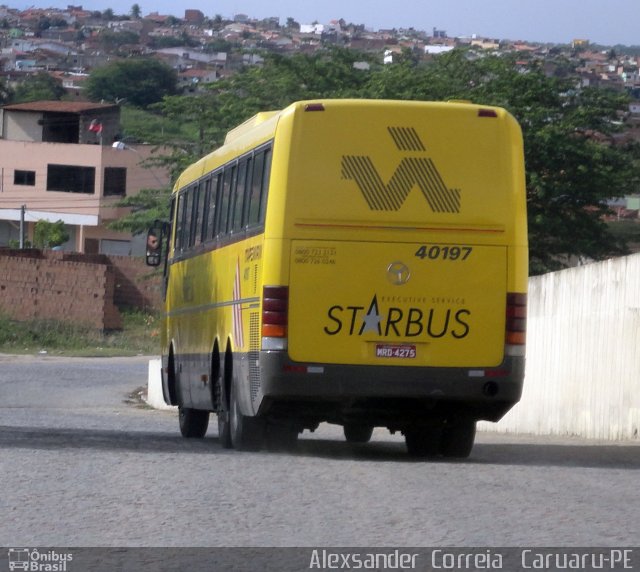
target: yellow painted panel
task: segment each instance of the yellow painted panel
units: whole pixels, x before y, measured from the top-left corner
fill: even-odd
[[[289,353],[293,360],[348,364],[411,365],[467,367],[494,366],[502,362],[504,346],[507,248],[441,243],[392,243],[292,241],[289,313]]]

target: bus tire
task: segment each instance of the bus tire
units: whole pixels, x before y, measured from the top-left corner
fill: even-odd
[[[170,405],[178,405],[178,398],[176,388],[176,376],[175,361],[173,349],[173,346],[171,346],[168,359],[167,376],[167,387],[169,395],[169,400],[167,403]],[[164,395],[164,387],[163,389],[163,397]]]
[[[408,453],[410,456],[418,458],[435,457],[440,453],[442,436],[442,429],[439,427],[419,427],[405,430],[405,441]]]
[[[217,417],[218,431],[219,441],[222,447],[226,449],[231,449],[233,446],[231,440],[231,432],[229,419],[230,415],[228,411],[221,411],[217,413]]]
[[[350,443],[366,443],[370,441],[373,431],[373,427],[369,425],[358,423],[345,423],[343,428],[346,441]]]
[[[215,377],[216,391],[217,395],[213,405],[217,407],[217,415],[218,435],[220,444],[223,448],[228,449],[234,448],[231,441],[230,415],[229,408],[229,403],[227,385],[221,376],[218,373]]]
[[[178,411],[179,413],[179,425],[182,436],[186,438],[203,438],[205,435],[208,427],[209,419],[209,412],[207,411],[182,407],[180,406]]]
[[[441,448],[442,456],[450,458],[468,458],[471,452],[474,444],[476,429],[476,424],[475,420],[463,420],[449,427],[445,427],[442,437]]]
[[[265,427],[264,419],[257,417],[252,417],[242,414],[238,403],[236,382],[232,382],[231,387],[229,419],[230,431],[230,438],[233,448],[240,451],[259,451],[262,447],[264,439]]]

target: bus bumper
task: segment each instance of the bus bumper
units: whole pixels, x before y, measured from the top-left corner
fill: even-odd
[[[524,374],[525,357],[506,357],[500,366],[493,368],[433,368],[402,366],[352,366],[325,364],[300,364],[289,360],[285,352],[260,352],[260,389],[255,392],[254,406],[256,413],[268,413],[289,403],[313,409],[316,403],[318,410],[346,411],[350,408],[365,409],[378,409],[386,403],[389,409],[410,410],[429,410],[446,414],[450,412],[461,413],[479,420],[498,421],[521,397]]]

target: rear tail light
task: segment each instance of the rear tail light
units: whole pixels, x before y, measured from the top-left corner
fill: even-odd
[[[524,349],[526,341],[527,301],[527,295],[520,293],[507,293],[506,320],[506,349],[507,355],[518,356],[524,355]]]
[[[285,349],[286,345],[288,318],[288,305],[289,291],[287,286],[264,286],[263,291],[262,318],[262,345],[263,349]]]

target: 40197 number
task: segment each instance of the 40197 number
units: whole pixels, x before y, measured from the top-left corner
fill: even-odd
[[[469,257],[473,249],[472,247],[464,246],[451,246],[429,245],[421,245],[415,253],[415,256],[421,259],[439,260],[448,260],[455,261],[459,260],[464,261]]]

